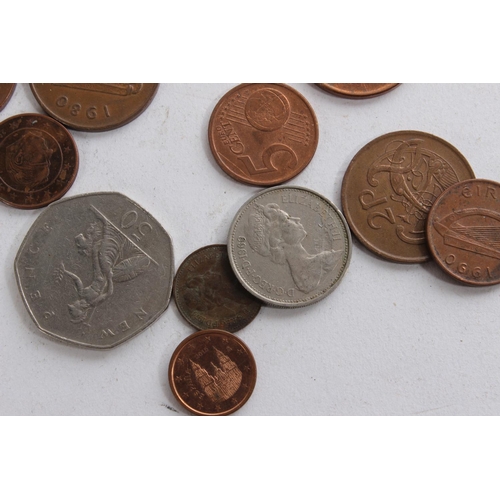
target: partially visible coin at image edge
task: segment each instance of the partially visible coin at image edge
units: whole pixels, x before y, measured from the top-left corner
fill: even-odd
[[[0,83],[0,111],[2,111],[9,101],[13,94],[15,89],[16,85],[15,83]]]
[[[362,99],[376,97],[386,93],[392,90],[400,84],[398,83],[318,83],[317,85],[324,90],[339,97],[354,99]]]

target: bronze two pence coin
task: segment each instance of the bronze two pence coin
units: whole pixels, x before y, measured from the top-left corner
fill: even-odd
[[[107,131],[123,126],[136,118],[149,106],[157,91],[159,84],[149,83],[64,83],[53,84],[31,83],[31,89],[35,97],[45,112],[68,127],[76,130],[89,131]]]
[[[318,83],[317,85],[324,90],[330,93],[340,97],[355,99],[361,99],[375,97],[386,93],[395,88],[400,83]]]
[[[15,208],[28,209],[34,209],[43,207],[62,197],[72,186],[78,171],[78,151],[72,136],[63,125],[49,117],[37,114],[22,114],[11,117],[0,123],[0,201]]]
[[[478,179],[461,182],[450,187],[436,200],[429,214],[427,225],[427,232],[430,249],[435,260],[446,273],[464,284],[476,286],[500,284],[500,183],[488,180]]]
[[[219,102],[212,113],[209,125],[209,141],[212,152],[217,162],[226,173],[238,181],[256,186],[270,186],[282,183],[298,175],[310,162],[316,150],[318,141],[318,123],[314,112],[310,105],[300,93],[285,84],[242,84],[229,91]]]
[[[0,111],[4,108],[12,96],[16,85],[15,83],[0,83]]]
[[[231,268],[226,245],[211,245],[199,249],[187,257],[178,269],[174,283],[174,296],[178,309],[186,320],[196,328],[202,330],[210,328],[220,329],[234,333],[249,324],[256,317],[261,307],[261,302],[244,289],[239,282]]]
[[[436,198],[446,189],[459,181],[474,178],[474,174],[468,162],[456,148],[442,139],[424,132],[414,131],[397,131],[378,137],[363,147],[353,158],[344,176],[342,187],[342,203],[344,214],[352,231],[365,246],[379,256],[395,262],[412,263],[424,262],[430,259],[425,230],[427,215]]]
[[[188,410],[197,415],[227,415],[236,411],[243,406],[252,394],[256,381],[256,365],[252,354],[248,347],[237,337],[231,333],[215,329],[211,329],[192,334],[177,347],[172,356],[169,367],[169,381],[172,392],[182,405]]]

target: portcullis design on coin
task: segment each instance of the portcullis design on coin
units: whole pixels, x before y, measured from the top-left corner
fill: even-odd
[[[127,340],[142,331],[160,316],[168,306],[173,282],[173,251],[170,236],[151,215],[130,199],[118,193],[92,193],[62,200],[51,205],[37,219],[26,236],[15,259],[15,272],[21,295],[33,320],[42,331],[58,339],[82,346],[97,348],[111,348]]]
[[[172,356],[169,367],[169,381],[172,392],[181,404],[188,410],[197,415],[227,415],[236,411],[244,405],[250,397],[255,386],[257,374],[255,361],[251,352],[244,342],[231,333],[215,329],[211,329],[194,333],[179,344]]]
[[[302,307],[321,300],[336,288],[348,268],[351,252],[351,236],[344,217],[334,204],[318,193],[302,187],[270,188],[255,196],[238,211],[229,233],[228,252],[232,268],[242,285],[251,293],[268,304],[283,307]]]

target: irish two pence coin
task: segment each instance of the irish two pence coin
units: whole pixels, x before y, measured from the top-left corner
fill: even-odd
[[[31,89],[38,102],[45,112],[60,122],[73,129],[85,131],[106,131],[120,127],[135,119],[149,106],[155,95],[159,85],[152,83],[59,83],[55,84],[31,83]]]
[[[34,209],[43,207],[62,197],[71,187],[76,177],[78,170],[78,151],[72,136],[63,125],[49,117],[37,114],[21,114],[9,118],[0,123],[0,201],[13,207],[24,209]]]
[[[500,184],[493,181],[478,179],[463,182],[453,185],[437,199],[429,214],[427,224],[427,232],[430,250],[435,260],[446,273],[464,284],[476,286],[500,284]]]
[[[255,386],[257,374],[255,360],[250,350],[239,338],[232,334],[221,330],[210,329],[195,333],[187,338],[177,347],[172,356],[169,367],[169,381],[172,392],[181,404],[188,410],[198,415],[227,415],[234,412],[243,406],[250,397]]]
[[[256,186],[270,186],[282,183],[298,175],[310,162],[316,150],[318,139],[318,124],[314,111],[302,95],[292,88],[283,84],[241,84],[223,96],[213,111],[209,125],[209,141],[212,152],[217,162],[226,173],[238,181]]]
[[[398,86],[398,83],[318,83],[317,85],[324,90],[340,97],[355,99],[361,99],[375,97],[386,93]]]
[[[9,101],[13,94],[15,89],[16,84],[14,83],[0,83],[0,111],[4,108]]]
[[[195,327],[200,330],[215,328],[234,333],[247,325],[256,317],[261,307],[261,302],[243,288],[235,276],[230,265],[227,252],[227,245],[210,245],[197,250],[187,257],[178,269],[174,282],[174,295],[177,306],[184,318]]]
[[[41,330],[58,339],[82,346],[97,348],[111,348],[129,339],[145,329],[165,311],[170,299],[173,277],[173,251],[170,236],[151,215],[133,201],[119,193],[91,193],[70,198],[51,204],[37,219],[26,236],[15,259],[15,272],[20,292],[31,317]]]
[[[244,287],[258,298],[271,305],[283,307],[299,307],[309,305],[322,299],[334,290],[346,272],[351,256],[351,238],[346,221],[334,204],[318,193],[301,187],[270,188],[256,195],[239,210],[232,224],[229,235],[228,250],[231,265],[236,275]]]
[[[418,263],[430,260],[425,231],[427,215],[436,198],[446,189],[459,181],[474,178],[474,174],[468,162],[456,148],[441,138],[420,131],[397,131],[378,137],[363,147],[352,160],[344,176],[342,187],[342,208],[350,227],[361,243],[379,256],[395,262],[408,263]]]

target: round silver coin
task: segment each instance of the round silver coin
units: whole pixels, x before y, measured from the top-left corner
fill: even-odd
[[[61,340],[87,347],[98,348],[111,348],[129,339],[142,331],[158,318],[167,308],[171,295],[174,265],[172,244],[169,235],[153,217],[141,207],[122,194],[109,192],[87,194],[64,199],[52,204],[42,212],[25,237],[15,260],[15,272],[19,289],[29,313],[38,327],[44,332]]]
[[[256,195],[239,210],[232,224],[229,235],[228,250],[231,265],[238,279],[248,291],[269,305],[292,308],[305,306],[321,300],[335,289],[347,270],[351,254],[351,236],[346,222],[340,210],[330,201],[316,192],[300,187],[279,187],[266,190]]]

